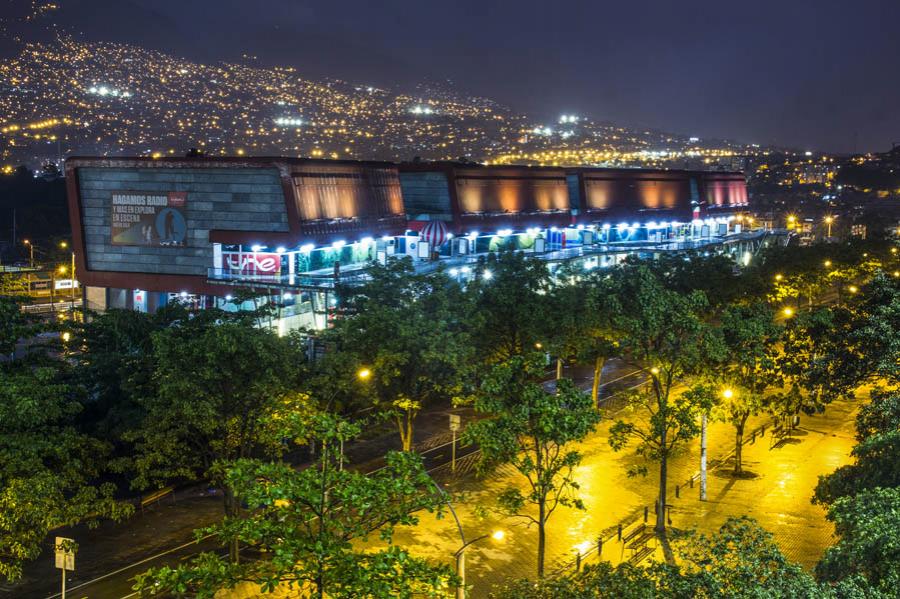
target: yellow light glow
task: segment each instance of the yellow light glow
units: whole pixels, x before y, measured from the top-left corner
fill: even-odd
[[[783,309],[783,313],[785,317],[789,318],[794,315],[794,311],[791,307],[786,307]]]
[[[492,539],[498,542],[502,542],[505,538],[506,534],[505,535],[505,531],[499,529],[492,532],[491,537]]]
[[[848,287],[848,291],[852,294],[854,294],[858,292],[858,287],[852,285]]]
[[[372,373],[370,369],[366,368],[361,368],[357,373],[358,378],[362,380],[366,380],[370,378]]]
[[[776,274],[774,278],[775,278],[776,281],[780,281],[783,279],[783,275],[781,274]]]
[[[656,367],[652,367],[650,371],[651,371],[651,373],[655,375],[659,374],[660,370]]]
[[[535,344],[535,348],[538,349],[542,349],[542,343],[538,342],[536,343]]]
[[[826,260],[824,263],[824,266],[827,267],[831,267],[832,263],[830,260]]]
[[[726,399],[730,399],[733,397],[734,393],[732,389],[728,388],[727,388],[722,391],[722,396]]]
[[[68,332],[64,332],[61,337],[64,342],[69,342],[71,338],[71,334]]]

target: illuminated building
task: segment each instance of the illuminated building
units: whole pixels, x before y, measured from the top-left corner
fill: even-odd
[[[366,265],[406,254],[423,269],[436,260],[445,260],[448,272],[465,273],[478,255],[504,248],[533,253],[553,264],[571,260],[588,268],[613,264],[633,253],[647,254],[710,246],[743,255],[761,236],[742,232],[734,214],[747,206],[743,176],[738,173],[499,166],[441,162],[404,164],[284,158],[70,158],[65,165],[77,263],[89,309],[126,308],[151,311],[169,302],[236,310],[236,288],[249,289],[277,304],[279,329],[325,326],[335,307],[335,281],[351,282],[365,276]]]

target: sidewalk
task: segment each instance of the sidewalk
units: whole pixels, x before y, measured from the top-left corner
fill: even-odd
[[[818,477],[847,462],[853,441],[855,403],[834,402],[823,415],[801,417],[801,425],[790,440],[769,451],[770,432],[744,449],[745,469],[758,477],[737,480],[727,475],[730,464],[709,473],[708,502],[698,502],[699,486],[682,488],[680,500],[675,498],[675,484],[684,484],[697,471],[699,463],[699,440],[694,441],[669,463],[669,494],[674,528],[696,527],[705,532],[716,530],[729,515],[750,514],[769,530],[789,558],[810,568],[831,542],[831,526],[824,518],[823,510],[809,502]],[[627,478],[626,468],[640,462],[631,448],[615,454],[606,442],[611,421],[605,420],[580,449],[585,457],[576,474],[587,511],[559,508],[548,524],[546,572],[574,567],[575,553],[594,548],[599,534],[606,531],[603,558],[617,563],[630,554],[611,538],[618,524],[642,520],[644,506],[650,506],[650,525],[653,521],[653,504],[657,491],[658,469],[651,462],[648,477]],[[497,494],[509,484],[523,484],[523,479],[510,468],[502,469],[487,480],[478,481],[471,475],[447,481],[444,487],[459,494],[453,503],[469,539],[502,527],[509,534],[501,545],[487,540],[467,548],[467,583],[474,585],[471,597],[485,597],[492,586],[508,578],[535,578],[537,529],[491,515],[480,519],[475,508],[492,504]],[[423,513],[419,527],[398,529],[394,541],[419,555],[452,565],[452,556],[460,545],[459,535],[449,514],[440,520]],[[733,428],[723,423],[709,425],[708,444],[710,462],[729,453],[733,447]],[[771,421],[764,415],[748,421],[747,431]],[[588,560],[596,560],[596,551]]]

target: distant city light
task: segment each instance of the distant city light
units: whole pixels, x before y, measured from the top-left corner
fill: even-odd
[[[417,105],[411,108],[410,109],[410,113],[418,115],[431,115],[436,111],[429,106]]]
[[[281,126],[293,126],[298,127],[304,124],[302,118],[292,117],[279,117],[274,119],[275,124]]]
[[[105,85],[100,85],[98,86],[92,86],[87,89],[87,92],[92,95],[97,95],[103,97],[118,97],[127,98],[132,96],[131,92],[109,87]]]
[[[564,124],[573,124],[579,121],[580,117],[573,115],[564,115],[559,116],[559,123]]]
[[[314,244],[309,243],[303,245],[299,248],[301,253],[305,254],[309,254],[315,248]]]

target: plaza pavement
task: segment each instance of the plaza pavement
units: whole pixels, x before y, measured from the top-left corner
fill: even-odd
[[[754,476],[736,479],[729,475],[732,465],[729,460],[708,474],[708,501],[699,502],[699,484],[685,485],[699,468],[699,439],[692,442],[669,463],[669,499],[673,528],[714,532],[729,516],[750,515],[769,531],[788,558],[810,569],[832,541],[832,525],[825,520],[823,508],[809,502],[819,476],[847,463],[854,443],[854,416],[859,402],[839,401],[830,405],[823,414],[801,417],[800,425],[787,440],[771,448],[771,419],[766,416],[751,418],[746,430],[751,431],[766,423],[766,434],[744,448],[744,469]],[[607,441],[612,420],[606,419],[579,448],[585,456],[576,474],[587,510],[581,511],[560,507],[548,523],[547,573],[574,568],[575,553],[592,551],[583,562],[596,561],[595,543],[599,535],[604,534],[603,559],[618,563],[632,555],[614,536],[618,523],[633,526],[643,521],[644,506],[649,506],[649,526],[653,526],[653,504],[657,491],[658,467],[650,463],[648,477],[628,478],[626,468],[641,462],[630,449],[613,453]],[[504,487],[523,484],[524,480],[508,466],[482,481],[470,474],[451,478],[445,468],[438,478],[447,490],[457,494],[454,504],[468,540],[501,527],[508,535],[502,544],[487,539],[467,548],[467,581],[472,587],[470,598],[486,597],[491,586],[509,578],[535,577],[537,530],[511,519],[481,514],[475,507],[491,504]],[[450,514],[441,519],[423,513],[418,527],[398,528],[394,541],[415,554],[450,564],[461,540]],[[708,452],[711,462],[731,453],[734,440],[733,428],[723,422],[709,425]],[[664,559],[660,547],[649,559]],[[680,498],[675,497],[675,484],[682,485]],[[624,419],[636,416],[626,411],[620,414]]]

